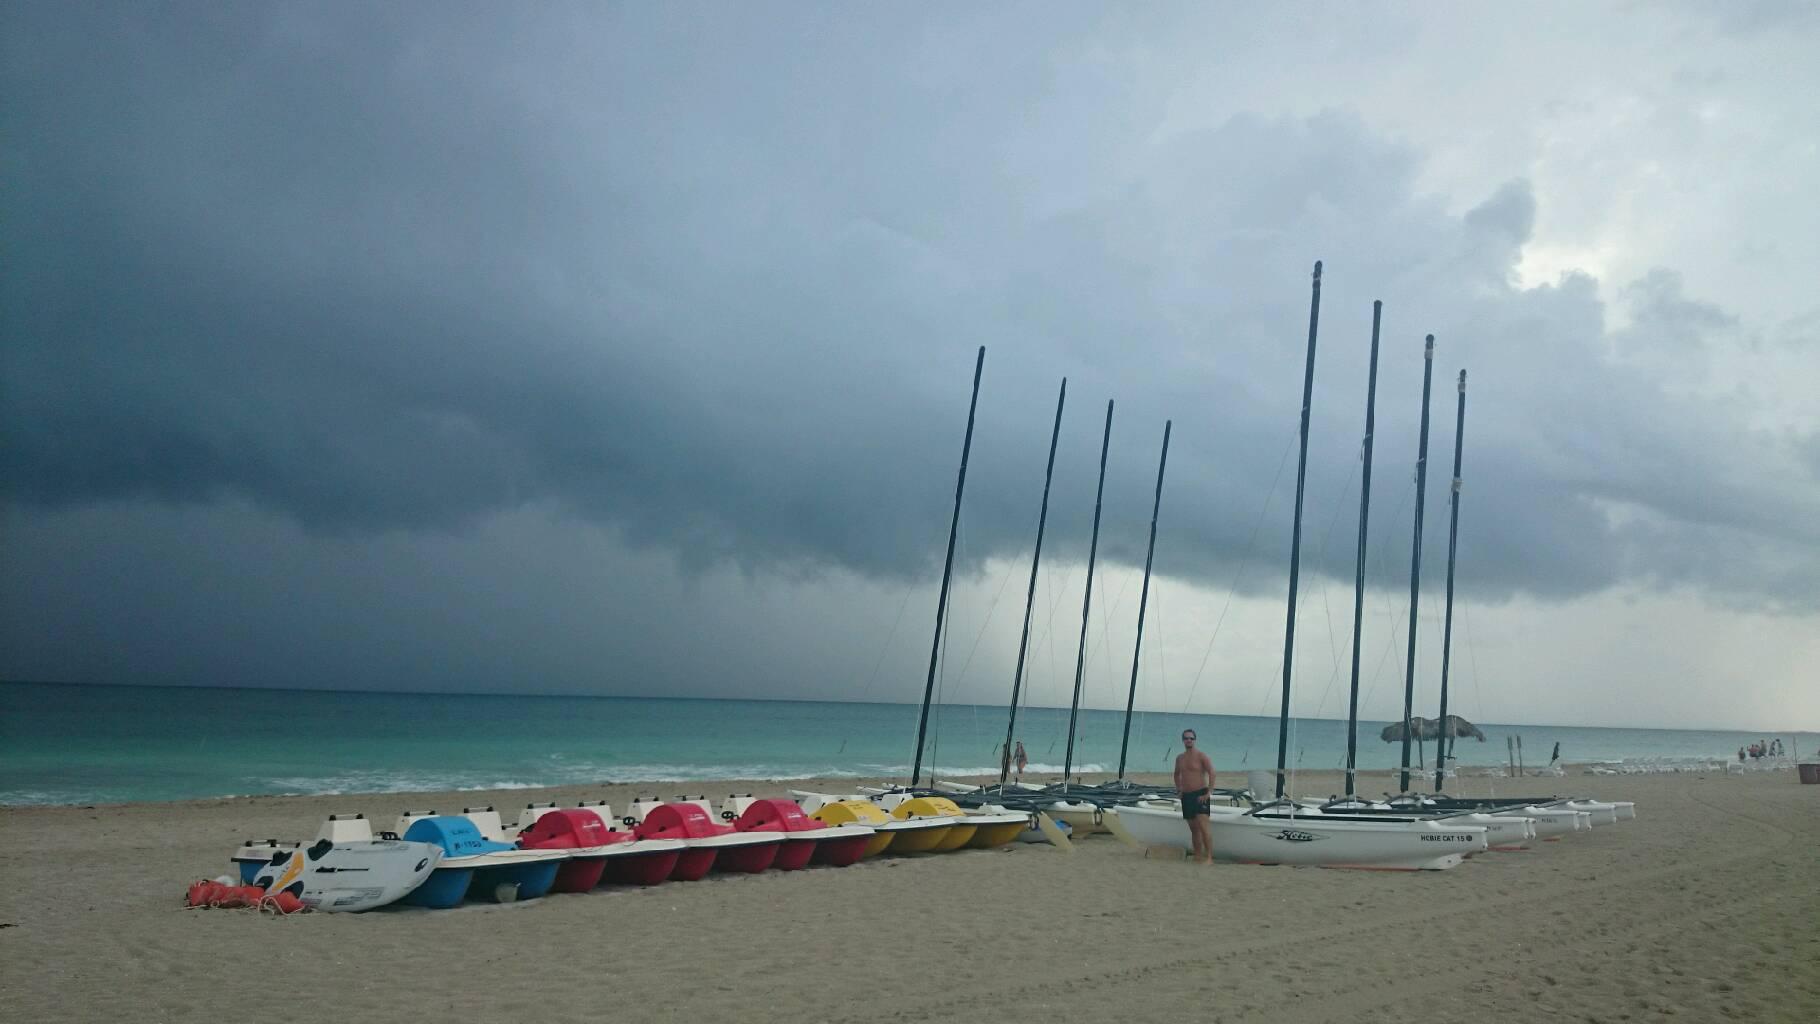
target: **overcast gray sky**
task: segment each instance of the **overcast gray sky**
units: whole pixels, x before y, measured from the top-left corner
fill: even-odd
[[[1162,421],[1175,421],[1140,707],[1249,714],[1275,710],[1309,267],[1327,264],[1311,438],[1296,710],[1342,716],[1371,300],[1384,300],[1364,713],[1399,715],[1423,334],[1438,336],[1418,701],[1435,695],[1455,372],[1470,370],[1456,624],[1460,711],[1489,721],[1820,729],[1820,210],[1820,7],[1743,2],[1516,6],[930,5],[6,5],[2,18],[0,388],[0,677],[15,679],[909,700],[919,697],[975,346],[989,347],[963,526],[946,699],[1006,698],[1057,382],[1070,379],[1044,570],[1036,699],[1066,704],[1104,401],[1116,400],[1088,701],[1121,704]]]

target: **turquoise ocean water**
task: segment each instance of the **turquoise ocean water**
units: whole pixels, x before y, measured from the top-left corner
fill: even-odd
[[[886,777],[908,775],[918,712],[916,705],[815,702],[380,693],[0,683],[0,804],[129,802],[257,794],[315,794],[509,788],[606,782],[659,782],[725,778]],[[1485,725],[1488,742],[1461,741],[1455,750],[1463,766],[1503,764],[1507,734],[1521,734],[1529,763],[1546,762],[1554,742],[1571,762],[1735,757],[1737,747],[1764,737],[1740,732]],[[1194,725],[1222,771],[1274,766],[1278,721],[1266,717],[1139,713],[1133,719],[1129,770],[1166,771],[1181,727]],[[949,705],[931,714],[932,745],[924,760],[946,775],[994,773],[1006,725],[1005,708]],[[1059,774],[1065,745],[1067,709],[1030,708],[1020,712],[1019,731],[1035,774]],[[1344,763],[1345,722],[1304,719],[1294,723],[1291,763],[1304,770],[1334,769]],[[1076,771],[1115,771],[1123,713],[1083,710],[1077,735]],[[1396,768],[1400,748],[1377,739],[1381,721],[1360,724],[1360,767]],[[1820,745],[1812,734],[1783,741],[1805,752]]]

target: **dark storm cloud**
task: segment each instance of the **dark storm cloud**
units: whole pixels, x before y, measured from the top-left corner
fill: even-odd
[[[1056,380],[1072,377],[1050,551],[1083,557],[1103,400],[1118,397],[1104,552],[1137,561],[1163,417],[1177,420],[1158,563],[1174,575],[1224,585],[1242,564],[1281,567],[1304,328],[1308,263],[1329,261],[1309,479],[1310,533],[1333,538],[1316,567],[1347,577],[1370,299],[1387,301],[1373,541],[1384,567],[1405,565],[1422,333],[1439,334],[1428,516],[1431,558],[1443,553],[1454,370],[1472,368],[1462,586],[1483,593],[1568,597],[1627,581],[1714,588],[1744,602],[1820,598],[1806,490],[1775,488],[1795,449],[1749,429],[1746,410],[1675,386],[1733,318],[1656,273],[1625,290],[1630,326],[1614,333],[1590,278],[1522,291],[1513,270],[1538,216],[1529,186],[1515,180],[1460,216],[1417,189],[1420,155],[1347,113],[1235,117],[1208,131],[1160,133],[1162,98],[1082,39],[1126,40],[1144,26],[970,11],[949,21],[780,19],[740,9],[472,10],[431,20],[408,8],[36,8],[9,9],[5,65],[5,190],[0,485],[22,515],[107,503],[254,503],[325,537],[461,529],[531,501],[550,500],[693,564],[910,577],[939,557],[974,345],[990,345],[962,552],[967,562],[1028,549]]]

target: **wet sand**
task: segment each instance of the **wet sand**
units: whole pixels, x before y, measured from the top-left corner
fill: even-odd
[[[181,910],[186,883],[228,871],[227,854],[242,837],[306,838],[328,812],[362,811],[383,824],[405,807],[453,811],[492,801],[512,820],[524,802],[607,796],[617,807],[652,785],[450,794],[259,798],[86,808],[0,808],[0,1001],[11,1020],[56,1021],[394,1020],[725,1021],[1160,1020],[1311,1022],[1523,1020],[1813,1021],[1820,1012],[1820,786],[1799,786],[1792,773],[1599,777],[1576,774],[1554,779],[1461,779],[1458,792],[1561,792],[1637,801],[1639,818],[1522,852],[1482,854],[1454,871],[1409,874],[1190,864],[1091,836],[1069,853],[1043,846],[878,859],[855,866],[558,896],[512,905],[277,918],[252,912]],[[783,795],[788,788],[850,790],[848,781],[689,783],[689,793]],[[1322,795],[1338,788],[1334,777],[1302,774],[1297,790]]]

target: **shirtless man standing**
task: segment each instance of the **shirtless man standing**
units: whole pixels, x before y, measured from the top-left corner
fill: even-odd
[[[1212,850],[1209,826],[1209,808],[1212,788],[1215,784],[1215,774],[1209,756],[1196,748],[1196,732],[1190,728],[1182,733],[1184,752],[1176,758],[1174,766],[1174,783],[1181,800],[1183,818],[1188,822],[1191,833],[1195,863],[1212,864]]]

